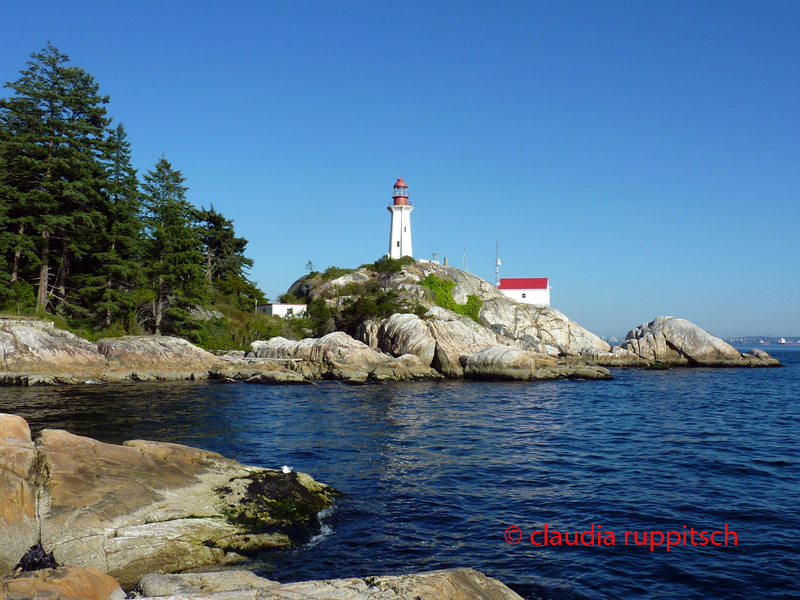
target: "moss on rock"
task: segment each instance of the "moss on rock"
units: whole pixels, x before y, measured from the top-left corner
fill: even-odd
[[[319,512],[329,507],[335,498],[343,495],[333,488],[318,483],[305,474],[295,472],[285,473],[280,471],[265,470],[254,472],[244,477],[232,479],[230,485],[216,490],[224,504],[221,511],[230,523],[253,535],[257,539],[269,540],[269,534],[281,534],[293,543],[303,543],[320,531]]]

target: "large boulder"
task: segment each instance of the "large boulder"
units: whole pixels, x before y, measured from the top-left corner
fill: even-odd
[[[621,347],[648,361],[670,366],[707,367],[716,367],[781,366],[780,362],[765,353],[754,353],[742,354],[725,342],[686,320],[673,317],[659,317],[649,323],[644,324],[630,331]]]
[[[132,440],[119,447],[58,430],[44,430],[34,446],[30,441],[30,430],[18,416],[0,414],[0,482],[4,492],[0,500],[0,573],[10,572],[28,548],[40,541],[60,565],[98,568],[118,579],[123,586],[131,586],[145,573],[153,571],[180,571],[214,564],[241,561],[241,553],[267,548],[281,548],[302,542],[319,531],[318,512],[330,505],[337,492],[304,474],[249,467],[215,453],[176,444]]]
[[[153,578],[145,582],[146,589],[151,590],[162,600],[182,600],[189,597],[198,600],[221,600],[269,598],[276,600],[334,599],[347,600],[523,600],[520,596],[499,581],[472,569],[460,568],[423,573],[392,576],[376,576],[360,579],[356,578],[286,583],[282,584],[264,579],[257,581],[251,578],[245,579],[241,588],[232,588],[228,583],[228,577],[220,577],[216,574],[206,574],[202,577],[190,574]],[[240,590],[237,594],[231,590]]]
[[[54,328],[52,322],[31,320],[14,320],[0,319],[0,384],[11,384],[24,385],[85,382],[91,380],[100,381],[103,377],[107,362],[104,357],[99,354],[95,345],[68,332]]]
[[[587,379],[594,380],[611,379],[610,371],[602,366],[590,365],[581,362],[561,361],[551,356],[527,351],[514,346],[494,346],[461,359],[464,370],[464,377],[473,379],[496,380],[541,380],[564,379]]]
[[[208,373],[210,378],[229,382],[242,381],[249,383],[280,384],[307,384],[311,383],[299,373],[290,369],[279,361],[254,357],[244,357],[244,351],[241,356],[233,353],[220,357]]]
[[[552,367],[557,365],[557,360],[546,355],[538,354],[512,346],[494,346],[463,358],[464,377],[468,378],[481,379],[491,379],[528,380],[536,377],[537,367],[545,366]]]
[[[431,366],[447,377],[455,378],[463,376],[464,371],[460,360],[462,356],[473,354],[487,348],[499,345],[497,337],[492,331],[468,318],[439,307],[432,307],[429,311],[430,318],[427,322],[431,335],[437,341]]]
[[[579,358],[587,363],[609,367],[621,367],[625,368],[634,367],[647,367],[651,366],[652,362],[627,349],[617,346],[613,346],[610,351],[604,351],[593,348],[584,348],[576,353]]]
[[[172,380],[203,379],[209,377],[209,372],[218,360],[215,356],[183,339],[169,336],[124,336],[124,337],[100,339],[97,343],[97,350],[108,360],[109,366],[106,376],[107,381],[132,380],[148,381],[153,380]]]
[[[439,377],[438,373],[414,357],[404,356],[397,358],[374,349],[342,332],[334,332],[319,338],[309,338],[299,341],[288,340],[279,336],[266,341],[256,341],[251,344],[251,354],[257,357],[284,360],[290,368],[296,370],[309,379],[335,379],[356,382],[364,382],[370,380],[402,380]]]
[[[20,559],[30,547],[36,544],[39,534],[39,524],[37,518],[37,492],[39,480],[44,476],[42,465],[37,463],[37,457],[29,426],[25,420],[15,415],[0,415],[0,527],[2,531],[2,540],[0,540],[0,574],[9,571]]]
[[[377,336],[377,346],[383,350],[395,356],[406,354],[412,354],[418,357],[424,365],[430,366],[434,358],[436,346],[436,339],[432,336],[429,324],[413,314],[393,314],[379,328]]]
[[[559,311],[548,306],[523,304],[503,296],[484,302],[480,314],[480,321],[497,334],[510,338],[522,347],[546,353],[541,344],[557,347],[560,351],[592,349],[608,353],[612,348],[600,338],[569,319]]]

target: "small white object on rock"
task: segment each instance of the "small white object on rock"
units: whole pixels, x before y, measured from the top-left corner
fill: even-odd
[[[286,474],[292,472],[293,468],[285,465],[282,468],[282,472]]]

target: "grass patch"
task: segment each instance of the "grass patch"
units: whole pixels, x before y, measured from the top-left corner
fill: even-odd
[[[475,295],[468,295],[466,304],[458,304],[452,296],[452,291],[455,286],[455,282],[440,279],[433,274],[429,274],[420,284],[432,293],[433,299],[437,305],[441,307],[461,315],[466,316],[479,323],[479,315],[482,305],[482,300]]]

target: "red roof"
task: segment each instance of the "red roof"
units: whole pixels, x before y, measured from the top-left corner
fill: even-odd
[[[499,289],[514,290],[543,289],[548,289],[548,278],[504,278],[500,280]]]

